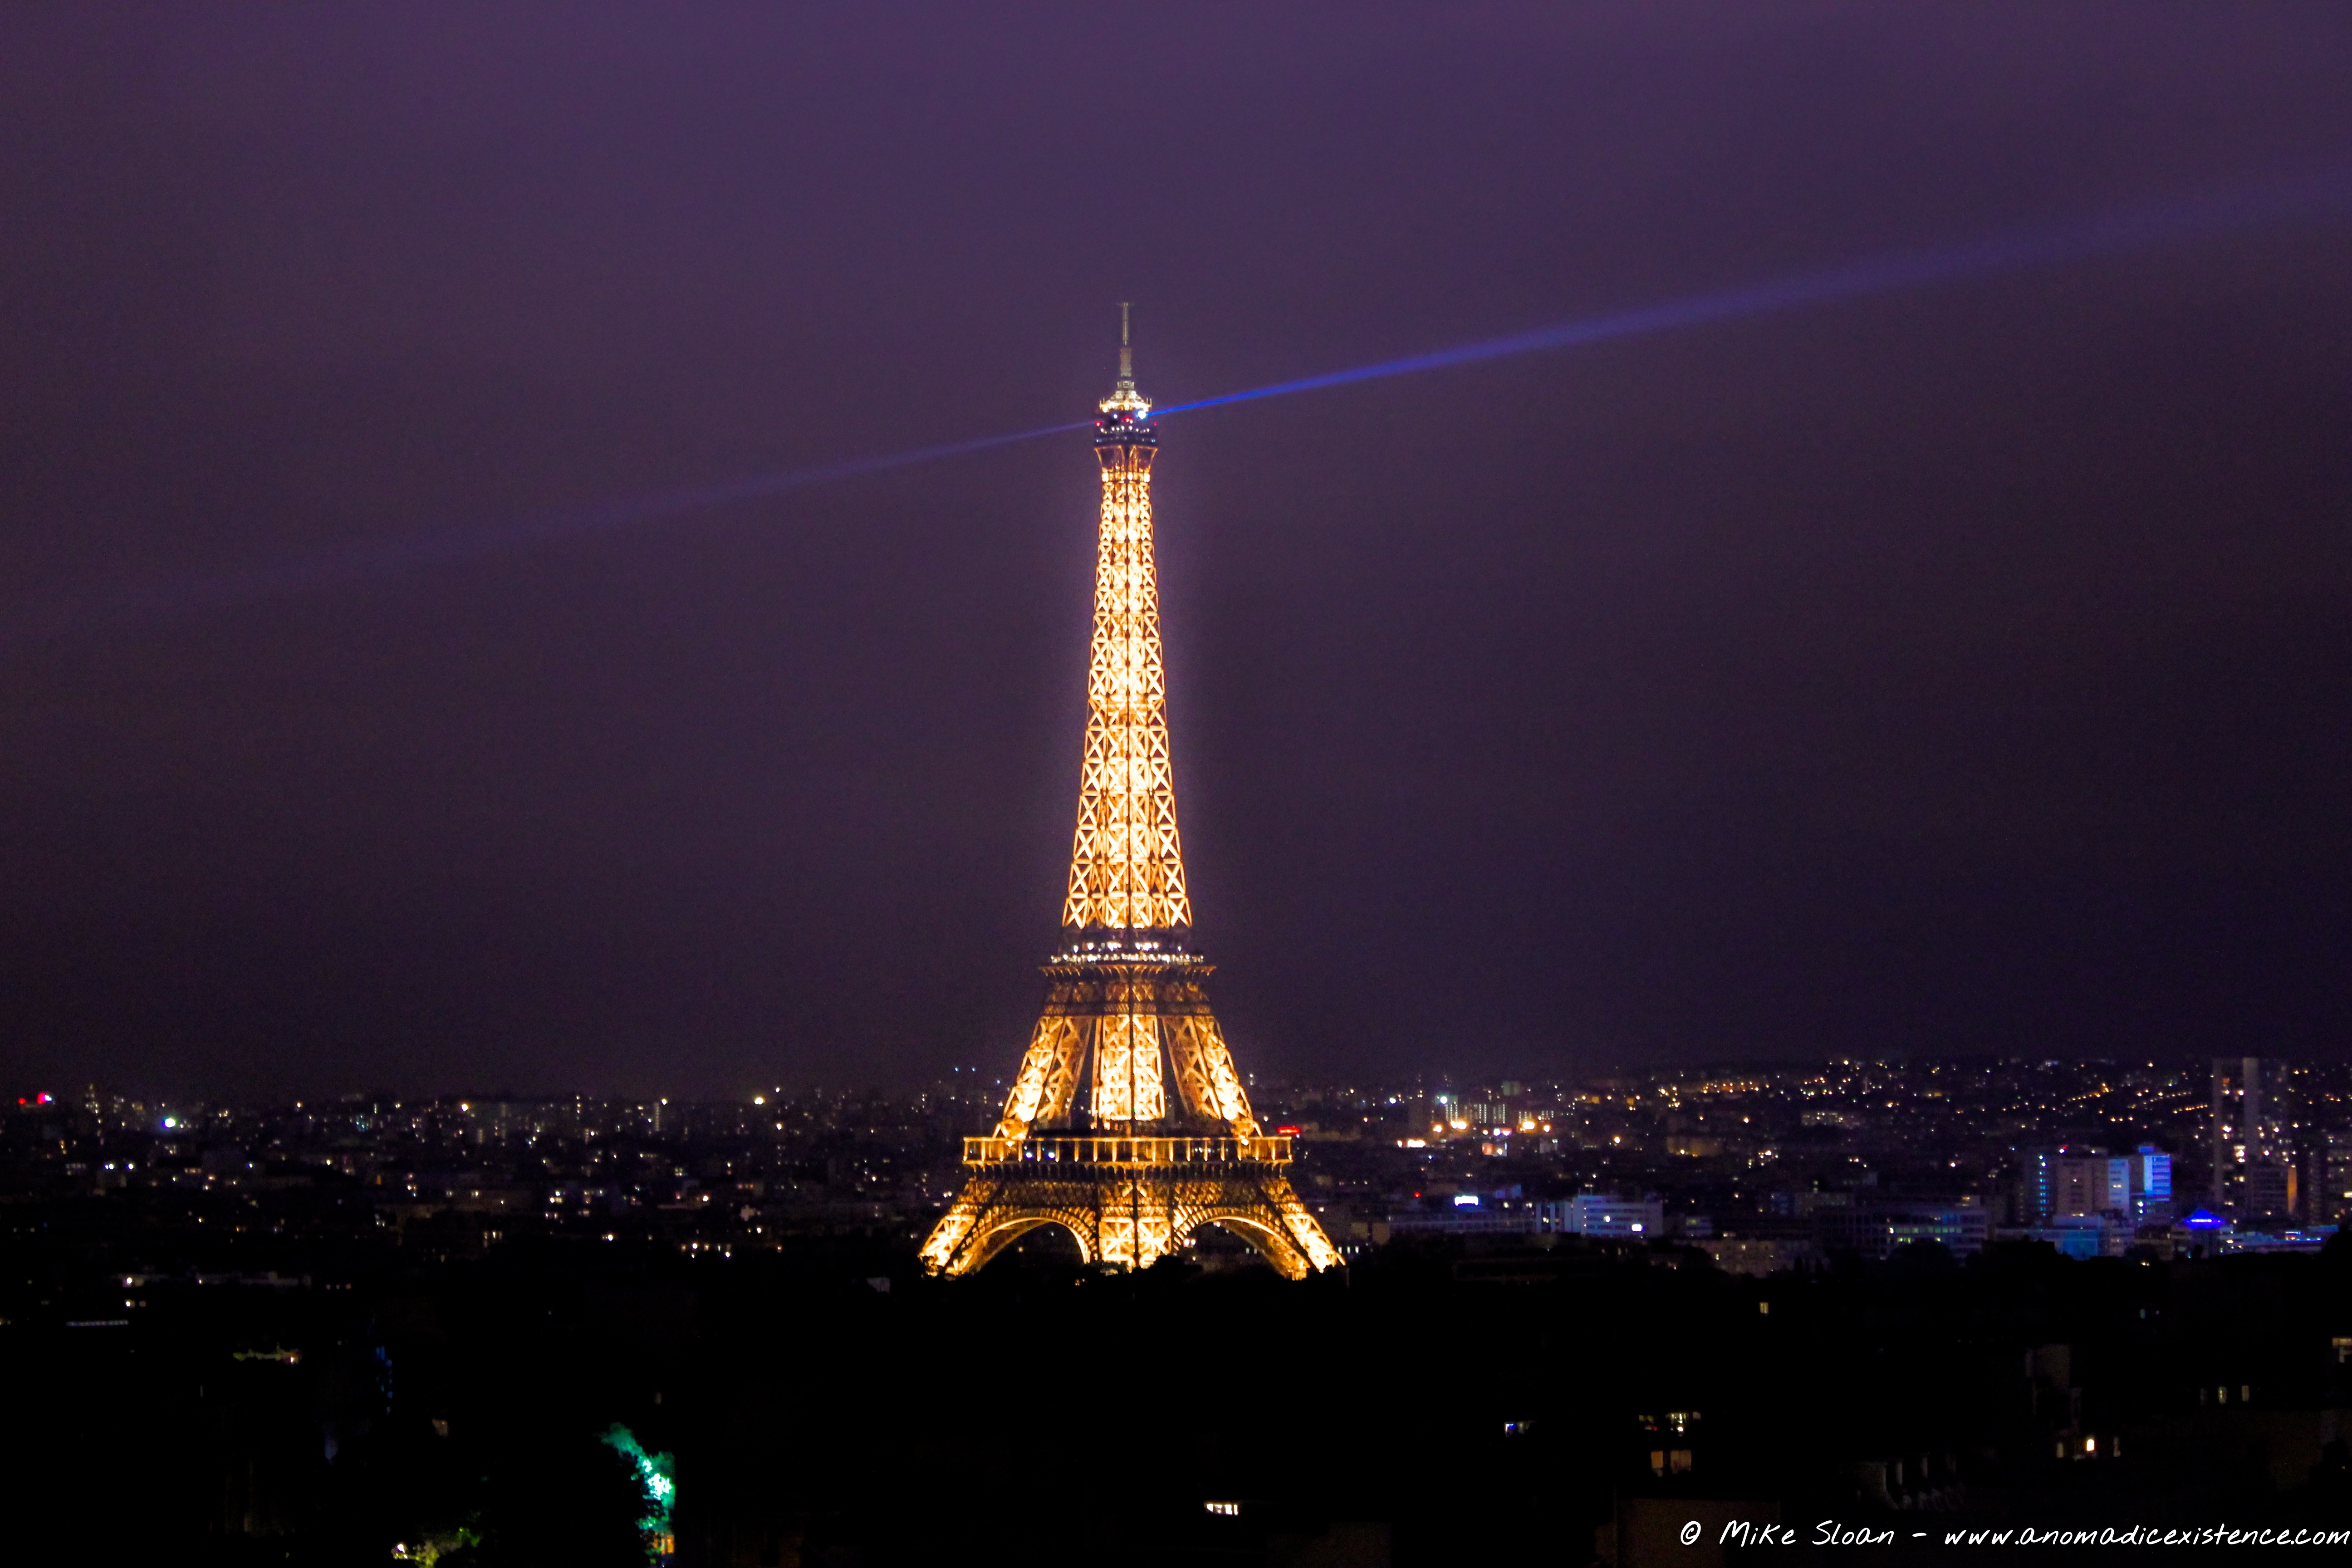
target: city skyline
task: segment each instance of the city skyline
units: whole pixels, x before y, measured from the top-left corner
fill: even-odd
[[[601,1538],[609,1561],[743,1565],[814,1539],[917,1563],[987,1544],[982,1519],[1073,1415],[1124,1399],[1086,1380],[1152,1356],[1213,1369],[1242,1398],[1155,1400],[1129,1452],[1149,1481],[1104,1489],[1097,1534],[1151,1533],[1176,1562],[1279,1562],[1265,1534],[1336,1538],[1367,1566],[1454,1561],[1462,1491],[1395,1483],[1432,1435],[1483,1478],[1527,1464],[1530,1486],[1482,1491],[1481,1551],[1507,1530],[1529,1548],[1620,1567],[1646,1532],[1665,1563],[1687,1518],[1832,1520],[1957,1541],[2077,1515],[2168,1528],[2253,1521],[2343,1528],[2340,1421],[2351,1339],[2339,1223],[2352,1209],[2352,1070],[2228,1058],[2153,1064],[1840,1062],[1624,1076],[1576,1083],[1253,1084],[1254,1104],[1297,1152],[1288,1169],[1344,1265],[1288,1284],[1228,1229],[1204,1225],[1140,1273],[1105,1266],[1055,1226],[1024,1237],[969,1279],[937,1279],[916,1247],[973,1171],[957,1156],[1003,1110],[997,1085],[946,1082],[918,1095],[755,1094],[723,1102],[344,1099],[262,1107],[167,1107],[100,1094],[0,1109],[5,1224],[22,1264],[0,1287],[0,1321],[60,1415],[21,1463],[95,1501],[141,1476],[137,1506],[71,1513],[76,1542],[255,1539],[274,1549],[372,1534],[397,1562],[431,1551],[470,1563],[573,1535]],[[2194,1207],[2217,1099],[2257,1075],[2286,1139],[2326,1184],[2294,1215]],[[119,1412],[171,1424],[124,1459]],[[992,1357],[1043,1336],[1041,1364],[1004,1377]],[[829,1414],[779,1421],[779,1398]]]
[[[2219,1097],[2245,1063],[2225,1059],[2136,1064],[1822,1061],[1784,1065],[1722,1064],[1571,1080],[1441,1079],[1304,1082],[1249,1078],[1267,1130],[1296,1145],[1313,1211],[1360,1250],[1373,1223],[1444,1237],[1565,1230],[1540,1205],[1582,1194],[1659,1206],[1652,1241],[1810,1239],[1823,1258],[1855,1243],[1832,1227],[1882,1208],[1925,1205],[1973,1210],[1978,1231],[1959,1251],[2024,1238],[2113,1257],[2137,1246],[2186,1249],[2245,1233],[2265,1246],[2281,1227],[2310,1251],[2352,1210],[2352,1068],[2263,1062],[2281,1159],[2302,1189],[2284,1207],[2249,1181],[2226,1142],[2237,1116]],[[380,1094],[244,1106],[142,1100],[93,1087],[20,1100],[6,1117],[11,1163],[27,1194],[274,1190],[267,1173],[362,1176],[404,1213],[484,1224],[576,1219],[563,1205],[614,1199],[612,1215],[701,1214],[680,1243],[689,1256],[719,1245],[772,1248],[802,1227],[852,1223],[914,1242],[964,1185],[970,1140],[998,1126],[1008,1082],[956,1074],[918,1091],[777,1087],[719,1100],[616,1100],[590,1096],[445,1095],[415,1100]],[[764,1219],[744,1230],[704,1193],[724,1193],[704,1163],[637,1173],[629,1148],[738,1151],[789,1184],[749,1193]],[[861,1149],[850,1166],[824,1162]]]

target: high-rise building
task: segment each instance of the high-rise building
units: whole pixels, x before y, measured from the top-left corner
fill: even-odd
[[[2011,1213],[2017,1224],[2024,1226],[2042,1225],[2059,1211],[2061,1184],[2060,1163],[2065,1152],[2062,1147],[2030,1150],[2023,1154]]]
[[[2161,1223],[2172,1217],[2174,1195],[2171,1155],[2143,1144],[2131,1155],[2115,1156],[2099,1150],[2063,1145],[2027,1152],[2023,1157],[2014,1213],[2018,1225],[2033,1226],[2070,1218],[2105,1218],[2121,1226]]]
[[[2095,1153],[2062,1156],[2057,1163],[2057,1199],[2054,1213],[2062,1216],[2125,1216],[2130,1212],[2129,1160]]]
[[[1123,310],[1119,377],[1095,426],[1102,489],[1086,725],[1076,827],[1062,917],[1063,943],[1044,966],[1048,990],[1042,1016],[992,1135],[965,1140],[966,1185],[920,1252],[926,1268],[954,1276],[976,1269],[1019,1236],[1050,1224],[1068,1228],[1087,1262],[1145,1268],[1211,1223],[1233,1231],[1292,1279],[1340,1262],[1339,1254],[1287,1181],[1292,1140],[1262,1131],[1204,993],[1211,966],[1185,947],[1192,917],[1175,818],[1150,489],[1157,437],[1134,381]]]
[[[2144,1143],[2123,1163],[2127,1166],[2130,1215],[2136,1225],[2156,1225],[2169,1222],[2175,1215],[2172,1156]]]
[[[2276,1058],[2248,1057],[2214,1058],[2211,1081],[2210,1203],[2218,1211],[2249,1217],[2294,1215],[2298,1205],[2298,1176],[2294,1157],[2290,1075],[2287,1064]]]
[[[2027,1151],[2022,1158],[2017,1200],[2012,1208],[2019,1225],[2042,1225],[2061,1216],[2124,1215],[2129,1212],[2131,1171],[2128,1161],[2108,1155],[2103,1150],[2074,1145],[2062,1145]]]
[[[2315,1163],[2319,1179],[2312,1205],[2312,1218],[2317,1223],[2341,1223],[2352,1220],[2352,1130],[2333,1130],[2322,1134],[2316,1142]]]

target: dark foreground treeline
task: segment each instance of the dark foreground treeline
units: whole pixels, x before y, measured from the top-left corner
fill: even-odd
[[[12,1562],[382,1564],[435,1558],[446,1568],[645,1563],[644,1499],[629,1464],[601,1438],[616,1423],[676,1462],[675,1562],[699,1566],[966,1562],[1321,1564],[1721,1561],[1711,1542],[1685,1552],[1670,1526],[1733,1517],[1898,1530],[1885,1562],[1961,1523],[2352,1521],[2338,1409],[2352,1353],[2352,1252],[2170,1264],[2072,1263],[2037,1247],[1754,1281],[1679,1252],[1393,1247],[1339,1276],[1290,1285],[1225,1256],[1129,1278],[1089,1276],[1045,1248],[1009,1256],[970,1282],[923,1279],[906,1239],[803,1241],[785,1253],[707,1260],[618,1243],[536,1241],[425,1265],[383,1254],[351,1279],[73,1278],[74,1258],[20,1232],[6,1328]],[[1853,1560],[1801,1545],[1769,1561]]]

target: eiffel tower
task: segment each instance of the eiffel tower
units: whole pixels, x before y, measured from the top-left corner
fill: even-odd
[[[966,1186],[921,1249],[926,1268],[952,1276],[976,1270],[1019,1237],[1048,1224],[1068,1228],[1088,1263],[1142,1268],[1182,1245],[1205,1223],[1228,1227],[1290,1279],[1339,1264],[1339,1254],[1288,1183],[1291,1139],[1261,1130],[1203,992],[1212,967],[1183,946],[1192,918],[1174,810],[1150,494],[1156,434],[1137,388],[1123,304],[1119,380],[1100,405],[1095,443],[1103,486],[1079,809],[1058,950],[1045,965],[1046,1002],[994,1132],[965,1140]]]

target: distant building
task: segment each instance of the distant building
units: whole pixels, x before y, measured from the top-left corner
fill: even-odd
[[[2024,1155],[2013,1215],[2018,1225],[2041,1226],[2063,1216],[2128,1216],[2134,1210],[2134,1181],[2147,1182],[2152,1174],[2145,1168],[2135,1169],[2136,1158],[2111,1156],[2103,1150],[2065,1144],[2030,1151]],[[2160,1171],[2169,1196],[2169,1157],[2156,1156],[2166,1161]]]
[[[1449,1206],[1440,1210],[1399,1212],[1381,1220],[1368,1223],[1362,1236],[1379,1244],[1396,1235],[1431,1233],[1448,1236],[1534,1235],[1541,1228],[1538,1217],[1522,1209],[1517,1211],[1491,1210],[1469,1206]]]
[[[1991,1213],[1974,1199],[1902,1198],[1872,1194],[1847,1206],[1817,1208],[1813,1217],[1820,1245],[1827,1250],[1850,1251],[1866,1258],[1884,1259],[1906,1245],[1936,1242],[1960,1257],[1982,1250],[1990,1230]]]
[[[2219,1212],[2245,1216],[2294,1215],[2300,1195],[2292,1144],[2292,1101],[2288,1064],[2276,1058],[2247,1057],[2215,1058],[2211,1079],[2210,1204]]]
[[[2032,1150],[2024,1153],[2012,1215],[2019,1224],[2031,1226],[2043,1223],[2058,1212],[2061,1181],[2058,1163],[2064,1154],[2063,1148]]]
[[[1994,1237],[2003,1242],[2027,1240],[2046,1242],[2064,1256],[2079,1259],[2101,1257],[2121,1257],[2135,1239],[2133,1225],[2116,1216],[2104,1215],[2060,1216],[2042,1225],[2001,1228]]]
[[[1820,1268],[1823,1260],[1820,1247],[1811,1239],[1801,1237],[1712,1237],[1697,1240],[1693,1244],[1708,1254],[1726,1273],[1762,1278],[1783,1271]]]
[[[2337,1230],[2333,1225],[2307,1228],[2284,1227],[2273,1233],[2233,1229],[2219,1233],[2220,1248],[2223,1253],[2246,1252],[2288,1252],[2315,1254],[2322,1250]]]
[[[2172,1157],[2145,1143],[2124,1162],[2127,1167],[2130,1215],[2136,1226],[2158,1225],[2169,1223],[2175,1213]]]
[[[1586,1236],[1622,1237],[1655,1237],[1664,1234],[1664,1201],[1654,1194],[1633,1200],[1608,1194],[1582,1193],[1570,1199],[1541,1203],[1537,1205],[1539,1225],[1545,1229]]]
[[[2130,1155],[2116,1156],[2099,1151],[2063,1145],[2026,1153],[2012,1215],[2018,1226],[2044,1228],[2071,1220],[2095,1218],[2127,1226],[2168,1223],[2175,1214],[2172,1156],[2145,1144]]]
[[[2337,1223],[2352,1218],[2352,1129],[2327,1131],[2319,1140],[2314,1163],[2319,1177],[2312,1205],[2314,1219],[2325,1223]]]
[[[2056,1216],[2123,1216],[2130,1211],[2129,1161],[2099,1154],[2084,1156],[2064,1155],[2056,1160]]]

